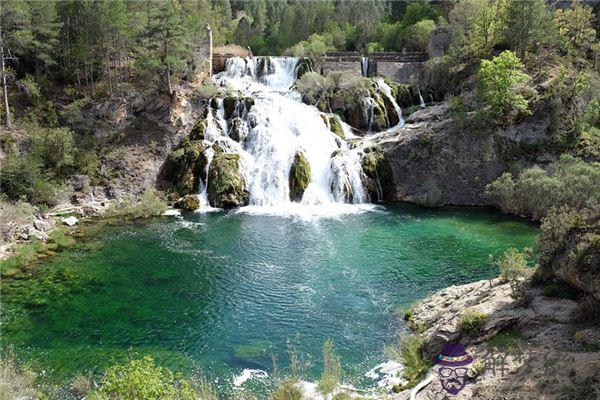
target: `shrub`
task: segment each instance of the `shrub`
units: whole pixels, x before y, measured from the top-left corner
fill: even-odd
[[[483,329],[489,318],[488,315],[480,311],[473,309],[467,309],[461,314],[459,321],[459,327],[461,334],[471,336],[476,336],[481,333]]]
[[[326,36],[314,33],[305,40],[298,43],[286,51],[285,54],[301,57],[306,57],[317,58],[322,56],[327,52],[335,50],[335,48],[332,43],[332,39],[330,36]]]
[[[56,174],[65,174],[68,168],[73,165],[74,157],[74,141],[73,132],[67,128],[41,128],[33,125],[28,128],[33,139],[33,152],[39,156],[43,162],[45,167],[54,170]]]
[[[326,396],[331,393],[337,386],[341,377],[342,373],[340,358],[335,352],[333,343],[331,340],[327,340],[323,346],[323,372],[318,384],[319,390]]]
[[[162,215],[167,208],[167,204],[165,200],[160,197],[156,191],[149,189],[144,192],[140,197],[135,198],[130,198],[113,205],[105,212],[104,216],[111,218],[139,219]]]
[[[4,400],[21,399],[33,399],[44,398],[42,394],[35,387],[36,374],[18,363],[11,351],[6,351],[0,358],[0,399]]]
[[[158,399],[165,400],[196,400],[196,394],[188,381],[175,377],[172,372],[156,365],[150,355],[143,358],[132,360],[125,364],[113,366],[107,370],[99,389],[93,392],[90,397],[94,400],[154,400]]]
[[[530,77],[521,71],[524,67],[519,58],[514,52],[506,50],[491,60],[481,60],[481,63],[478,75],[480,80],[480,93],[482,100],[490,106],[493,113],[499,116],[514,109],[524,112],[528,112],[528,103],[524,96],[519,92],[523,84],[529,81]]]
[[[401,341],[399,350],[394,348],[387,348],[387,353],[393,358],[398,359],[398,357],[404,366],[403,377],[409,382],[407,386],[414,386],[425,374],[432,364],[432,362],[425,360],[422,353],[425,343],[424,339],[421,335],[405,336]]]
[[[296,81],[296,88],[302,95],[304,101],[310,104],[317,104],[332,88],[334,83],[332,79],[321,75],[315,72],[308,72],[303,74],[301,78]]]
[[[542,294],[547,297],[564,299],[568,299],[575,300],[578,296],[578,292],[572,288],[565,284],[557,282],[548,282],[542,289]]]
[[[522,279],[528,276],[529,269],[527,265],[528,259],[532,250],[528,248],[521,252],[515,248],[509,248],[504,254],[497,264],[500,272],[500,280],[503,282],[510,282]]]
[[[499,204],[503,211],[523,215],[530,216],[535,219],[541,219],[554,207],[567,206],[574,209],[580,209],[587,206],[600,203],[600,192],[595,188],[600,187],[600,162],[585,162],[569,155],[563,155],[545,170],[537,166],[524,170],[516,179],[509,173],[504,174],[486,187],[486,193]]]
[[[49,181],[42,175],[42,163],[39,158],[31,154],[27,155],[21,154],[17,152],[13,152],[8,155],[0,168],[0,190],[11,200],[25,199],[32,204],[52,206],[56,203],[55,195],[58,188],[56,184]]]
[[[579,211],[565,207],[560,208],[553,208],[543,220],[540,229],[540,234],[537,241],[538,255],[537,260],[540,268],[544,269],[550,262],[555,254],[563,245],[564,240],[569,231],[576,228],[582,228],[586,226],[587,213],[586,210]]]
[[[302,400],[302,391],[298,384],[297,380],[285,380],[278,385],[271,395],[271,400]]]
[[[91,374],[87,373],[88,374],[78,373],[73,379],[71,383],[71,391],[79,398],[84,398],[87,394],[87,393],[91,391],[93,387],[93,383]]]
[[[425,19],[416,23],[407,29],[407,38],[408,38],[406,47],[410,50],[417,51],[427,51],[427,47],[430,35],[436,27],[435,21],[429,19]]]

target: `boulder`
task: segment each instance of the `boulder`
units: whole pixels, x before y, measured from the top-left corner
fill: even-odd
[[[192,211],[200,208],[200,203],[197,195],[186,195],[175,202],[174,207],[184,210],[188,211]]]
[[[245,133],[243,127],[243,121],[240,117],[236,117],[231,120],[230,125],[229,133],[228,133],[230,138],[238,142],[241,142],[245,140]]]
[[[78,218],[77,218],[73,216],[69,216],[71,217],[64,218],[63,217],[61,221],[68,226],[73,226],[79,222]]]
[[[232,208],[247,205],[248,201],[248,193],[246,190],[246,184],[239,167],[239,155],[220,152],[215,152],[214,158],[210,166],[208,188],[208,198],[211,205],[215,207],[224,208]]]
[[[289,178],[290,200],[295,201],[300,201],[311,179],[311,171],[310,164],[302,152],[296,152],[292,165],[289,172]]]
[[[166,161],[162,173],[162,178],[167,181],[171,182],[177,191],[182,195],[194,193],[198,193],[200,180],[205,178],[205,170],[207,161],[204,153],[205,148],[201,141],[197,140],[188,140],[186,137],[179,146],[172,151]]]

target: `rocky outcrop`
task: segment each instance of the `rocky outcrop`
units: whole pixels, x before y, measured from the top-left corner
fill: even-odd
[[[539,273],[542,278],[562,281],[584,293],[593,297],[598,303],[600,300],[600,209],[579,212],[571,211],[563,213],[563,218],[554,215],[547,217],[542,226],[542,233],[540,237],[540,244],[544,246],[545,252],[551,253],[548,257],[544,257],[539,260],[540,264]],[[552,246],[552,250],[548,250],[548,246]]]
[[[174,207],[177,208],[187,211],[192,211],[196,210],[200,208],[200,202],[197,195],[186,195],[174,203]]]
[[[563,399],[587,398],[587,394],[599,389],[600,369],[597,364],[600,359],[599,342],[590,347],[589,341],[597,340],[598,336],[591,333],[589,326],[574,324],[574,317],[580,305],[574,300],[545,297],[540,288],[529,287],[530,306],[521,307],[513,298],[510,284],[494,279],[460,286],[452,286],[442,290],[425,299],[408,312],[409,326],[424,339],[423,358],[430,361],[439,352],[446,341],[462,343],[474,360],[469,372],[466,386],[454,397],[445,392],[441,385],[436,366],[432,367],[428,374],[433,380],[417,395],[416,399],[468,399],[475,398],[483,400],[518,398],[536,398]],[[485,317],[478,332],[465,333],[464,315],[469,312],[476,312]],[[406,390],[393,397],[399,399],[409,399],[411,390]],[[532,370],[536,376],[532,380]]]
[[[485,196],[485,187],[504,172],[525,167],[534,163],[543,164],[552,160],[555,156],[545,150],[551,139],[546,131],[550,123],[549,117],[542,112],[513,126],[498,126],[477,121],[475,115],[468,115],[462,119],[454,115],[446,102],[414,112],[406,120],[406,124],[392,135],[381,138],[378,142],[383,152],[383,164],[380,173],[384,199],[388,201],[408,201],[426,205],[456,204],[461,205],[487,205],[492,202]]]
[[[289,172],[289,179],[290,201],[300,201],[311,179],[311,171],[310,164],[303,153],[299,152],[295,154],[294,159]]]
[[[243,206],[248,204],[248,193],[246,190],[246,184],[239,167],[239,155],[226,153],[219,151],[215,151],[214,158],[209,168],[208,197],[210,204],[219,208],[231,208]]]
[[[187,137],[182,143],[171,152],[164,165],[162,172],[162,179],[175,183],[175,191],[181,195],[184,195],[199,192],[200,179],[204,180],[207,160],[204,153],[205,148],[200,140],[189,140]],[[196,124],[193,132],[197,132],[200,124]]]

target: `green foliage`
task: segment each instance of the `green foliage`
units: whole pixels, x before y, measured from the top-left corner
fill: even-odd
[[[500,55],[493,57],[491,61],[482,59],[478,75],[480,80],[480,94],[483,101],[491,107],[493,113],[499,116],[514,109],[523,112],[528,112],[528,103],[524,96],[519,92],[523,84],[529,81],[530,77],[521,71],[524,67],[517,55],[511,51],[503,51]]]
[[[301,78],[296,81],[296,88],[302,95],[304,101],[310,104],[317,104],[321,99],[325,98],[334,85],[334,81],[328,75],[327,77],[315,72],[306,72]]]
[[[158,399],[165,400],[193,400],[197,398],[190,382],[174,376],[172,372],[156,365],[150,356],[138,359],[134,359],[125,364],[113,366],[107,370],[99,389],[92,393],[91,398],[99,400],[154,400]]]
[[[575,300],[578,296],[578,292],[564,283],[556,282],[549,282],[543,286],[542,290],[542,294],[547,297],[564,299],[568,299]]]
[[[322,56],[327,52],[335,50],[335,48],[332,44],[332,38],[321,35],[314,33],[304,41],[298,43],[286,51],[288,54],[300,57],[305,57],[318,58]]]
[[[536,166],[525,170],[515,179],[510,173],[506,173],[486,187],[486,191],[500,206],[504,211],[540,219],[544,217],[552,207],[559,207],[565,205],[575,209],[580,209],[588,205],[600,203],[600,194],[596,188],[600,186],[600,163],[596,162],[588,163],[568,155],[563,155],[559,160],[551,164],[546,171]]]
[[[11,200],[15,200],[24,199],[33,204],[52,206],[56,204],[56,200],[55,195],[58,189],[57,185],[47,180],[43,173],[43,165],[39,158],[33,155],[24,155],[18,152],[11,152],[6,158],[0,167],[0,188],[3,194]]]
[[[506,7],[506,18],[504,30],[504,37],[506,42],[513,48],[517,50],[521,59],[525,58],[525,53],[534,45],[540,46],[543,43],[547,43],[553,35],[552,28],[553,28],[551,14],[544,0],[529,0],[527,1],[508,1]]]
[[[270,397],[271,400],[302,400],[302,391],[298,384],[297,380],[286,380],[281,382],[273,392]]]
[[[509,248],[497,263],[500,273],[500,280],[504,282],[511,282],[522,279],[528,276],[529,269],[528,266],[528,260],[531,253],[531,249],[526,249],[522,252],[515,248]]]
[[[158,193],[153,190],[147,190],[139,197],[135,197],[124,200],[117,204],[112,205],[109,209],[104,212],[104,217],[109,218],[132,219],[148,218],[154,216],[161,216],[167,208],[167,205],[164,199],[160,197]]]
[[[458,324],[460,331],[462,335],[475,336],[479,335],[482,331],[489,318],[487,314],[475,309],[466,309],[460,316]]]
[[[409,386],[413,386],[420,381],[432,364],[432,362],[424,359],[423,356],[423,350],[425,343],[424,339],[418,335],[413,336],[408,336],[402,339],[400,345],[400,361],[404,364],[403,377],[404,378],[409,381]]]
[[[323,346],[323,372],[318,383],[319,390],[326,396],[333,392],[334,389],[338,386],[342,373],[342,369],[339,356],[335,352],[334,345],[331,340],[327,340]]]
[[[585,58],[586,52],[590,50],[596,38],[596,32],[594,28],[594,23],[595,17],[592,7],[585,5],[579,0],[575,0],[570,8],[558,8],[555,12],[554,19],[562,44],[572,56]]]
[[[537,260],[541,270],[544,271],[551,261],[556,251],[562,248],[567,234],[573,229],[584,228],[589,223],[586,221],[599,212],[592,209],[586,209],[578,210],[565,205],[564,207],[552,207],[542,221],[540,232],[537,243],[538,252],[538,256]]]
[[[524,344],[524,340],[522,334],[518,330],[512,329],[507,329],[501,331],[497,333],[488,340],[487,344],[488,348],[508,352],[518,352],[522,351]]]
[[[460,0],[451,11],[449,17],[451,22],[457,29],[459,39],[454,39],[461,41],[461,47],[471,54],[477,57],[487,57],[491,51],[501,40],[504,27],[504,6],[501,1],[475,0]]]
[[[435,22],[429,19],[425,19],[416,23],[407,29],[406,37],[407,45],[406,44],[407,49],[415,51],[427,51],[427,45],[431,34],[436,27]]]

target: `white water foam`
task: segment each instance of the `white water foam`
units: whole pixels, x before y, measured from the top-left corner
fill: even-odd
[[[240,167],[249,195],[249,206],[242,208],[241,212],[284,215],[289,214],[317,217],[369,211],[368,207],[349,207],[348,204],[361,205],[370,201],[362,183],[366,179],[361,166],[362,149],[351,149],[346,142],[330,131],[320,112],[314,107],[302,103],[299,92],[290,90],[295,78],[294,73],[297,59],[292,57],[271,57],[267,58],[231,58],[227,60],[225,71],[213,77],[218,84],[238,91],[244,96],[253,96],[254,103],[250,110],[236,108],[244,138],[239,143],[228,136],[231,128],[224,117],[223,100],[218,100],[218,109],[209,110],[205,140],[207,147],[217,143],[228,153],[238,154]],[[290,201],[289,184],[289,172],[297,153],[302,153],[311,166],[311,180],[299,203]],[[201,184],[199,195],[203,206],[209,205],[206,193],[208,173],[212,157],[208,156],[205,184]],[[354,136],[348,125],[342,122],[342,128],[349,138]]]
[[[234,387],[239,387],[249,380],[257,378],[258,379],[263,379],[268,377],[268,373],[266,371],[257,369],[244,369],[240,375],[234,377],[233,382]]]

